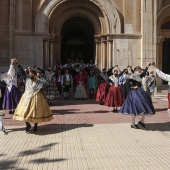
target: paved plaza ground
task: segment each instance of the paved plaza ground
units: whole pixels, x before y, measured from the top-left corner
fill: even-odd
[[[0,132],[0,170],[5,170],[9,169],[18,170],[97,170],[132,169],[141,170],[145,169],[152,170],[170,170],[170,118],[167,112],[167,102],[166,97],[157,98],[153,101],[156,111],[156,115],[151,117],[146,117],[146,129],[131,129],[130,126],[131,117],[112,112],[112,108],[102,106],[91,100],[57,100],[51,108],[54,115],[54,119],[51,122],[40,124],[37,133],[25,134],[25,124],[11,119],[12,115],[6,114],[4,121],[4,124],[9,133],[7,136]],[[135,121],[138,122],[140,117]]]

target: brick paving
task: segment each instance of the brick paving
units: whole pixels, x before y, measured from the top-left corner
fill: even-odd
[[[4,121],[5,126],[8,130],[9,134],[4,136],[2,132],[0,134],[0,170],[12,169],[17,170],[96,170],[130,169],[166,169],[170,169],[170,118],[167,113],[167,104],[166,97],[162,99],[155,99],[154,104],[156,111],[156,115],[151,117],[146,117],[146,125],[147,129],[131,129],[130,126],[131,117],[112,112],[112,108],[102,106],[91,100],[71,100],[67,101],[61,100],[57,100],[51,108],[54,115],[54,119],[51,122],[40,124],[37,134],[26,134],[24,124],[23,122],[15,121],[11,119],[12,115],[6,114]],[[137,122],[139,120],[140,116],[136,121]]]

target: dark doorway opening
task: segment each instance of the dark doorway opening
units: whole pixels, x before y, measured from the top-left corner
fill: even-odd
[[[170,66],[169,68],[170,64],[170,38],[165,38],[164,43],[163,41],[162,54],[162,71],[167,74],[170,74]],[[163,84],[167,84],[169,82],[163,81]]]
[[[70,58],[73,63],[77,57],[79,60],[83,60],[86,63],[88,63],[90,59],[92,59],[94,63],[94,29],[92,25],[88,20],[83,17],[73,17],[65,22],[62,28],[61,32],[62,36],[61,47],[61,62],[62,64],[66,63],[67,59]]]

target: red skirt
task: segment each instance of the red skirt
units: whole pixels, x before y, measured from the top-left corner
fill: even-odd
[[[105,82],[102,83],[101,82],[97,89],[95,96],[95,100],[99,102],[104,102],[106,98],[108,86],[109,85]]]
[[[117,86],[112,85],[109,89],[105,102],[105,104],[103,105],[110,107],[118,107],[122,106],[123,102],[123,97],[122,93],[121,88],[120,86],[116,87]]]

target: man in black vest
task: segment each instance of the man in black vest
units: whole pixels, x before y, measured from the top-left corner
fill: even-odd
[[[65,100],[68,100],[70,88],[71,87],[73,83],[73,79],[71,74],[69,74],[69,70],[67,69],[65,69],[65,73],[62,77],[62,79],[61,83],[63,87],[64,97]]]

